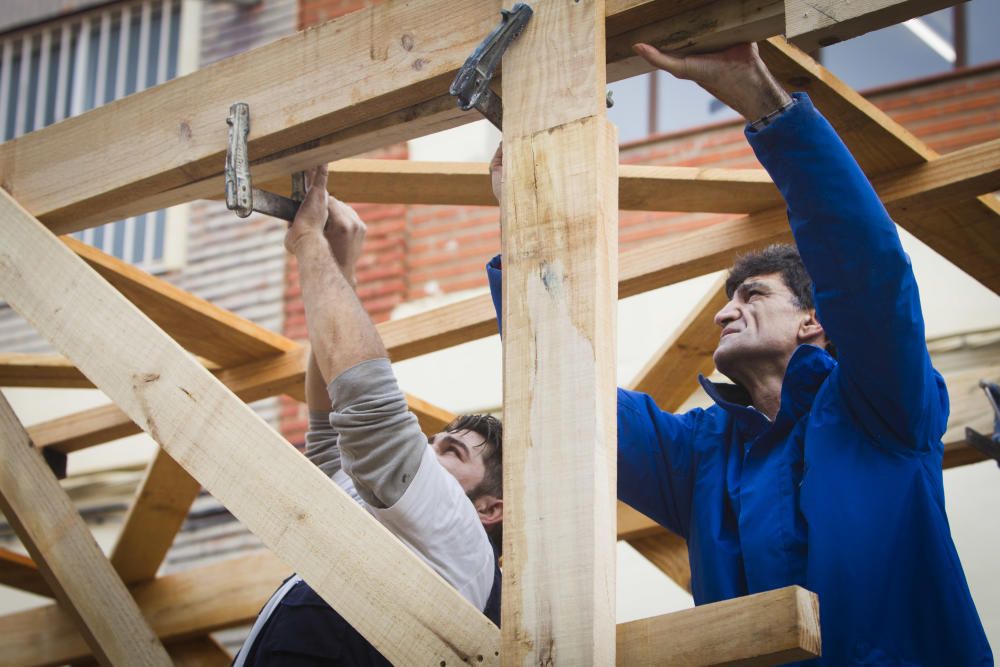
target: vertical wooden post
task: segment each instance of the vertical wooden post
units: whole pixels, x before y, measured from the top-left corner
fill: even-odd
[[[615,347],[617,291],[617,136],[605,113],[604,1],[598,0],[541,0],[532,3],[535,13],[524,34],[505,56],[503,67],[504,135],[504,323],[505,517],[502,655],[504,665],[610,665],[615,663],[615,510],[616,480]]]

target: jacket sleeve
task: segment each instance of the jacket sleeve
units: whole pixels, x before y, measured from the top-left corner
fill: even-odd
[[[619,388],[617,398],[618,449],[618,498],[675,532],[686,538],[688,534],[694,470],[692,447],[694,430],[700,410],[678,416],[661,411],[648,395]],[[501,259],[498,255],[487,264],[487,273],[499,329],[502,334],[502,278]]]
[[[908,256],[903,251],[897,230],[870,183],[840,138],[804,94],[796,94],[796,104],[760,131],[747,130],[747,137],[759,160],[776,183],[786,201],[791,228],[802,259],[813,282],[817,316],[838,351],[840,389],[859,422],[879,442],[925,451],[938,443],[947,423],[948,401],[943,381],[932,367],[925,341],[924,325],[917,286]]]

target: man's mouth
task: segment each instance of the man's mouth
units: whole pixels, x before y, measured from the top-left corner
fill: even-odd
[[[733,328],[727,328],[722,331],[722,332],[720,336],[720,340],[730,334],[737,333],[738,331],[737,329]]]

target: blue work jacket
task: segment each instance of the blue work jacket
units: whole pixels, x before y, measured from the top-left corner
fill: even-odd
[[[818,346],[801,346],[791,358],[782,384],[780,408],[773,423],[751,406],[743,388],[700,380],[715,405],[681,414],[664,413],[646,394],[618,389],[618,491],[620,499],[688,540],[694,603],[703,604],[797,584],[819,595],[823,657],[812,664],[913,665],[982,665],[994,662],[950,533],[943,491],[941,442],[950,409],[943,379],[930,365],[916,282],[892,221],[853,157],[805,94],[799,94],[793,106],[762,130],[745,132],[753,150],[784,196],[795,241],[812,280],[818,317],[839,352],[837,360]],[[501,284],[499,257],[486,267],[499,319]]]

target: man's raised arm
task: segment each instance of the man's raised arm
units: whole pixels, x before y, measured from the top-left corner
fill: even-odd
[[[672,57],[640,43],[634,49],[649,62],[681,78],[691,79],[743,115],[749,124],[746,135],[757,156],[782,193],[788,207],[789,221],[801,256],[814,285],[817,317],[838,351],[842,393],[866,424],[881,424],[873,435],[883,442],[924,450],[938,443],[947,419],[947,398],[941,379],[932,369],[925,343],[923,321],[914,275],[894,225],[869,182],[839,137],[803,93],[790,97],[777,85],[752,44],[738,45],[720,53],[700,56]]]

